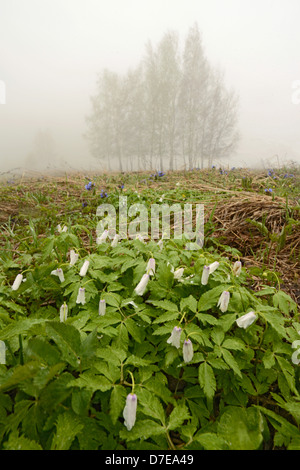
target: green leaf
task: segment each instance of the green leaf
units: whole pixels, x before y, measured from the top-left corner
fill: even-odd
[[[235,373],[237,375],[241,378],[242,378],[242,375],[237,363],[233,356],[228,350],[224,349],[222,349],[222,355],[225,361],[229,366]]]
[[[126,394],[126,390],[122,385],[117,384],[113,388],[110,399],[110,414],[113,424],[116,424],[117,420],[121,414],[122,410],[123,410],[125,405],[127,393]]]
[[[174,430],[179,427],[184,423],[184,421],[189,419],[190,417],[189,411],[187,407],[183,404],[175,407],[172,411],[169,417],[167,429],[170,430]]]
[[[206,397],[210,399],[213,398],[216,391],[216,381],[213,369],[212,368],[207,362],[202,362],[204,363],[201,363],[198,369],[198,376],[200,385],[205,393]]]
[[[126,441],[141,440],[145,440],[153,436],[157,436],[165,434],[165,428],[156,422],[149,419],[144,419],[146,420],[137,421],[132,429],[129,431],[125,429],[120,431],[120,435],[121,439],[125,439]]]
[[[191,294],[190,296],[186,298],[182,298],[180,302],[180,309],[182,313],[183,311],[186,307],[194,313],[198,312],[197,311],[197,301]]]
[[[11,389],[15,387],[28,379],[32,378],[36,375],[40,368],[40,364],[36,361],[31,361],[23,365],[17,366],[9,372],[8,376],[2,376],[0,379],[0,391],[6,391]]]
[[[227,290],[230,286],[228,285],[220,285],[218,286],[213,288],[204,293],[200,298],[198,304],[198,308],[199,312],[203,312],[208,310],[217,305],[219,298],[222,292]]]
[[[59,348],[62,355],[62,359],[66,361],[71,365],[77,369],[79,362],[79,357],[81,344],[80,333],[76,328],[71,325],[65,323],[52,321],[54,322],[46,322],[46,332],[55,342]]]
[[[77,434],[83,429],[83,425],[78,417],[73,412],[67,411],[62,414],[59,414],[57,419],[56,426],[56,433],[53,438],[51,446],[51,450],[66,450],[70,449],[72,443]]]
[[[229,447],[224,439],[216,434],[212,433],[205,433],[201,432],[203,433],[197,434],[194,438],[194,440],[200,443],[202,447],[206,450],[228,450]]]
[[[228,446],[232,450],[258,450],[263,441],[263,420],[258,410],[254,408],[248,408],[248,409],[232,406],[227,406],[221,416],[217,427],[218,435],[225,440]]]
[[[43,448],[36,441],[32,440],[29,439],[24,436],[19,436],[18,432],[16,431],[11,433],[10,432],[8,440],[4,443],[4,446],[5,450],[18,451],[26,451],[30,450],[34,451],[39,450],[43,450]]]

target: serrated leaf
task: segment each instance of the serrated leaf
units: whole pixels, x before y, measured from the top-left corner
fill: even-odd
[[[167,429],[170,430],[174,430],[179,427],[184,423],[184,421],[190,418],[190,416],[188,408],[184,405],[179,405],[174,407],[174,408],[169,416]]]
[[[66,411],[65,413],[59,414],[57,419],[56,426],[56,433],[53,438],[51,446],[51,450],[69,450],[74,439],[78,433],[82,430],[84,426],[76,415],[70,411]]]
[[[200,385],[205,393],[206,397],[210,399],[213,398],[216,391],[216,381],[213,369],[212,368],[207,362],[202,362],[204,363],[201,363],[198,369],[198,376]]]
[[[59,348],[62,355],[62,359],[66,361],[71,365],[77,369],[79,362],[79,357],[81,344],[80,333],[76,328],[71,325],[65,323],[52,321],[54,322],[46,322],[46,332],[55,342]]]
[[[120,435],[121,439],[126,439],[126,441],[141,440],[145,440],[153,436],[157,436],[165,433],[165,428],[156,422],[149,419],[144,419],[146,420],[137,421],[132,429],[129,431],[125,429],[120,431]]]
[[[228,450],[229,447],[224,439],[216,434],[212,433],[205,433],[201,433],[194,436],[194,440],[200,443],[202,447],[206,450]]]
[[[237,375],[241,378],[242,378],[242,375],[237,363],[233,356],[228,350],[224,349],[222,349],[222,355],[225,361],[228,365],[235,373]]]
[[[122,385],[116,384],[113,388],[110,399],[110,414],[113,424],[116,424],[117,420],[121,414],[123,409],[124,409],[127,393],[126,394],[126,390]]]

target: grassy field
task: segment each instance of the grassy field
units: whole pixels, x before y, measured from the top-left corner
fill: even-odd
[[[13,179],[4,177],[0,189],[0,359],[0,449],[158,450],[221,449],[300,449],[300,397],[298,359],[300,288],[300,171],[296,168],[258,170],[213,168],[204,170],[158,173],[40,175],[34,178],[27,174]],[[128,206],[141,202],[149,211],[152,204],[204,204],[205,228],[204,246],[198,250],[185,250],[186,240],[165,239],[161,245],[153,240],[121,240],[114,246],[107,240],[100,244],[96,243],[97,207],[104,202],[111,204],[118,210],[119,196],[127,196]],[[204,282],[203,271],[214,263],[218,264]],[[134,290],[146,273],[147,283],[141,292]],[[245,324],[236,321],[250,313],[254,321]],[[148,261],[155,260],[155,268],[149,276]],[[237,274],[235,268],[237,260],[242,263],[242,271]],[[229,293],[229,304],[223,303],[223,292]],[[175,329],[180,332],[179,344],[172,335]],[[70,263],[71,249],[77,256],[76,262]],[[90,262],[84,275],[81,269],[85,261]],[[100,312],[100,299],[106,310]],[[21,273],[20,283],[13,283]],[[136,407],[130,402],[133,396]]]

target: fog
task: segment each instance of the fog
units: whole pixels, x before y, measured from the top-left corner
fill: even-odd
[[[147,41],[157,44],[167,30],[177,31],[182,44],[190,28],[196,21],[201,32],[205,52],[209,61],[224,70],[226,84],[239,95],[239,121],[240,141],[237,149],[230,159],[219,161],[223,165],[257,166],[262,165],[268,167],[291,161],[300,162],[300,27],[300,4],[299,0],[192,0],[54,0],[0,0],[0,83],[5,86],[5,104],[1,98],[0,86],[0,173],[18,167],[24,168],[36,165],[29,160],[38,136],[42,132],[50,136],[54,151],[51,165],[64,169],[92,170],[102,168],[102,164],[91,156],[87,143],[83,136],[86,131],[86,117],[91,111],[90,97],[95,94],[98,74],[107,69],[123,74],[130,68],[136,66],[144,54]]]

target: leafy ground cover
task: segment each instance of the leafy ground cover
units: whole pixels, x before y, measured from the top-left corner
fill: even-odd
[[[299,170],[283,169],[260,172],[238,169],[226,170],[214,168],[189,172],[73,175],[4,181],[1,188],[0,325],[0,449],[68,450],[73,449],[151,449],[155,450],[204,449],[239,450],[300,448],[300,419],[298,350],[300,346],[299,307],[300,242],[299,235]],[[128,205],[140,202],[148,208],[155,203],[203,203],[205,210],[205,243],[201,250],[186,250],[186,240],[121,240],[113,245],[109,239],[100,244],[96,244],[97,207],[105,201],[117,207],[121,195],[127,195]]]

